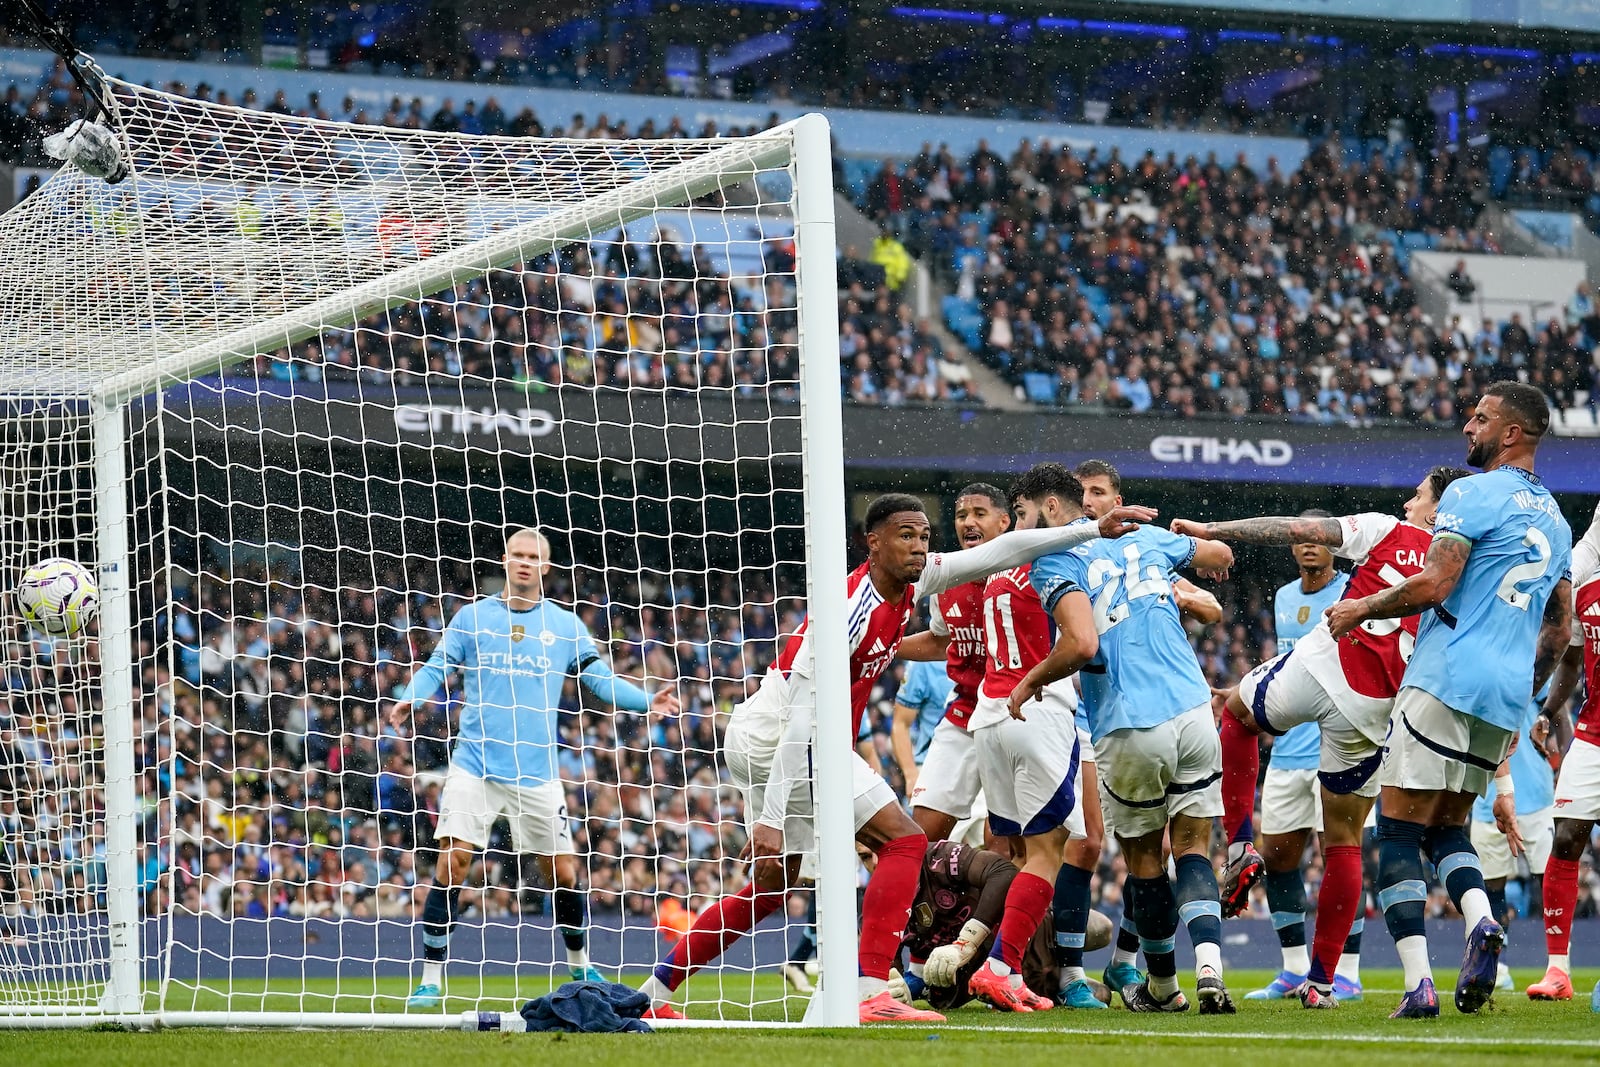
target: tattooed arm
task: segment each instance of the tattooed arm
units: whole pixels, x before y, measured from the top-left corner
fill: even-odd
[[[1338,549],[1344,542],[1343,528],[1338,519],[1325,517],[1286,517],[1264,517],[1216,523],[1203,523],[1183,519],[1175,520],[1171,525],[1172,532],[1206,540],[1216,540],[1266,546],[1284,546],[1309,543]]]
[[[1417,614],[1440,606],[1454,589],[1472,549],[1471,542],[1451,534],[1438,534],[1432,541],[1422,571],[1401,583],[1364,598],[1340,601],[1326,612],[1333,638],[1340,638],[1368,619],[1398,618]]]
[[[1533,691],[1536,695],[1549,677],[1570,643],[1572,599],[1570,579],[1563,578],[1556,586],[1546,603],[1541,628],[1538,635],[1533,684]]]

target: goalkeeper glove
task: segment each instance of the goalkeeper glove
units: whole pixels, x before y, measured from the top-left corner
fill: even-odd
[[[989,927],[974,919],[970,919],[964,924],[954,944],[935,948],[930,954],[924,967],[924,977],[928,985],[942,987],[955,985],[960,971],[975,957],[990,933]]]
[[[924,998],[925,984],[921,976],[916,973],[917,964],[913,964],[912,969],[903,975],[897,970],[891,970],[888,985],[888,990],[894,999],[909,1006],[916,1000]]]

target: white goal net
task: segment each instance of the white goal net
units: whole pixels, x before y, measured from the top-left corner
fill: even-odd
[[[821,676],[843,680],[843,641],[827,634],[842,593],[843,512],[827,126],[815,117],[744,138],[617,141],[490,138],[344,125],[214,106],[104,78],[108,116],[131,175],[113,185],[68,166],[0,220],[0,582],[6,589],[0,722],[0,1026],[94,1022],[454,1026],[465,1011],[510,1011],[588,969],[637,985],[702,908],[745,884],[743,807],[719,753],[720,726],[812,602]],[[799,893],[784,912],[685,986],[690,1019],[794,1021],[806,1011],[777,970],[811,923]],[[22,569],[49,556],[78,560],[100,579],[102,615],[87,635],[51,638],[24,625],[10,594]],[[837,840],[838,891],[823,898],[830,961],[850,958],[853,851]],[[533,544],[552,567],[532,588],[501,560]],[[837,979],[842,1022],[854,1018],[851,971]],[[513,818],[477,818],[478,789]],[[455,841],[461,869],[441,860],[440,839]]]

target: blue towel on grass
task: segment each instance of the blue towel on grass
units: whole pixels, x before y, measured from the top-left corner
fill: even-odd
[[[523,1006],[520,1013],[527,1023],[529,1032],[607,1033],[614,1032],[652,1032],[652,1027],[640,1017],[650,1006],[649,996],[625,985],[604,981],[573,981],[564,984],[552,993],[530,1001]]]

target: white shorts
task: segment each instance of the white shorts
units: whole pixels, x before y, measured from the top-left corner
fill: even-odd
[[[1023,721],[1008,716],[973,731],[979,775],[988,807],[990,829],[1000,837],[1039,835],[1064,826],[1075,836],[1084,837],[1082,814],[1077,799],[1081,783],[1078,764],[1077,729],[1073,712],[1048,701],[1028,704]],[[980,697],[979,703],[1005,704],[1000,698]]]
[[[575,851],[563,784],[558,781],[527,787],[482,778],[451,764],[440,797],[440,815],[435,831],[435,838],[451,838],[481,850],[489,844],[491,826],[503,815],[509,823],[513,849],[519,854],[568,855]]]
[[[1200,705],[1169,721],[1150,728],[1115,730],[1096,741],[1097,769],[1104,821],[1122,839],[1142,837],[1167,825],[1173,817],[1215,818],[1222,816],[1220,741],[1209,704]]]
[[[1382,737],[1387,728],[1390,702],[1373,700],[1349,692],[1333,693],[1310,671],[1311,661],[1298,646],[1293,652],[1280,655],[1250,670],[1239,683],[1239,696],[1260,728],[1275,738],[1302,723],[1317,722],[1320,734],[1319,777],[1332,793],[1375,797],[1378,792],[1377,771],[1382,755]],[[1381,725],[1376,725],[1372,715],[1375,705],[1382,708]],[[1360,711],[1353,719],[1342,709],[1356,705]],[[1263,806],[1263,833],[1276,832],[1265,829],[1269,814]],[[1320,811],[1320,790],[1316,801]]]
[[[1591,821],[1600,821],[1600,746],[1582,740],[1574,740],[1563,760],[1555,792],[1553,813],[1555,818]]]
[[[747,830],[753,829],[761,814],[777,746],[762,738],[754,738],[736,713],[731,719],[724,737],[724,756],[733,782],[743,795]],[[897,799],[889,784],[852,748],[847,756],[852,766],[852,792],[854,803],[854,830],[857,834],[885,806],[897,804]],[[792,788],[783,828],[785,853],[793,855],[806,855],[815,851],[815,819],[812,782],[800,782]]]
[[[1493,822],[1485,823],[1474,820],[1470,826],[1471,841],[1479,858],[1483,877],[1487,880],[1516,877],[1518,873],[1517,859],[1512,856],[1507,839]],[[1547,808],[1517,817],[1517,824],[1523,840],[1525,856],[1531,875],[1543,875],[1552,852],[1554,828],[1554,808]]]
[[[961,821],[972,817],[974,803],[980,791],[977,760],[972,733],[946,719],[939,721],[917,777],[917,784],[909,799],[910,806],[931,809]]]
[[[1265,835],[1280,835],[1305,830],[1323,831],[1323,821],[1320,784],[1317,771],[1309,769],[1280,769],[1269,765],[1261,789],[1261,832]]]
[[[1483,796],[1510,749],[1514,734],[1473,716],[1453,710],[1422,689],[1410,686],[1402,688],[1395,702],[1388,744],[1378,773],[1381,786],[1415,790],[1470,793]]]

